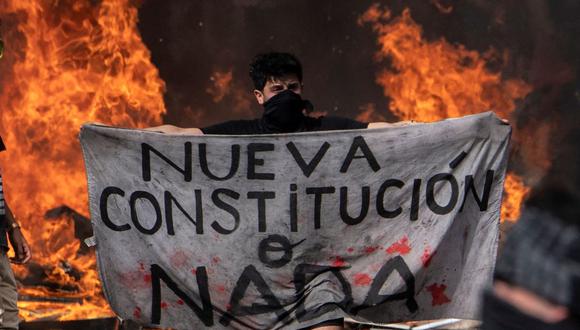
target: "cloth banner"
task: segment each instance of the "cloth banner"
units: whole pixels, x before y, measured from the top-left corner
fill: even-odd
[[[507,158],[510,129],[491,112],[438,122],[376,129],[251,136],[201,136],[177,135],[85,124],[80,135],[88,175],[90,211],[97,249],[98,266],[105,295],[117,316],[140,323],[180,329],[224,328],[265,329],[306,327],[326,320],[349,317],[362,321],[383,322],[448,318],[477,318],[480,290],[491,281],[498,241],[499,215]]]

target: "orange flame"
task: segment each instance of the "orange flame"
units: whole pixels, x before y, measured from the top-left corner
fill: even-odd
[[[28,320],[40,318],[71,319],[111,316],[111,311],[102,297],[93,254],[78,255],[79,241],[75,239],[71,222],[65,219],[47,221],[42,218],[47,210],[65,204],[83,214],[87,214],[86,182],[77,134],[82,123],[89,121],[97,121],[125,127],[141,127],[160,124],[162,115],[165,111],[162,95],[164,87],[137,30],[137,9],[127,0],[104,0],[97,3],[89,0],[40,1],[34,0],[5,0],[0,3],[0,15],[5,18],[3,27],[12,26],[3,36],[7,49],[0,63],[0,106],[0,130],[8,149],[3,158],[7,200],[18,217],[32,246],[34,263],[42,267],[46,281],[67,285],[72,291],[54,292],[42,287],[28,287],[21,289],[20,295],[78,297],[79,304],[55,304],[19,302],[23,318]],[[18,277],[23,278],[31,273],[30,268],[19,268],[15,269]],[[81,272],[82,276],[72,276],[69,267]]]
[[[359,106],[359,114],[354,118],[358,121],[365,122],[385,122],[386,118],[378,111],[377,112],[376,105],[373,103],[368,103],[361,106]]]
[[[530,188],[525,186],[522,180],[519,176],[510,173],[506,177],[504,185],[505,193],[501,213],[501,219],[509,221],[516,221],[520,216],[520,206],[530,192]]]
[[[466,49],[463,45],[452,45],[444,39],[430,42],[423,38],[422,28],[412,18],[409,10],[405,9],[400,17],[391,19],[391,12],[375,3],[359,18],[359,24],[370,23],[378,36],[379,51],[376,56],[378,60],[389,58],[390,67],[377,74],[377,83],[383,87],[384,94],[390,98],[389,110],[401,119],[429,122],[492,110],[502,118],[509,118],[515,107],[515,100],[524,98],[531,90],[531,86],[521,80],[513,79],[503,79],[500,73],[490,71],[487,67],[487,61],[496,54],[492,49],[482,56],[476,51]],[[521,179],[514,174],[508,173],[505,187],[508,199],[503,205],[502,215],[513,220],[517,219],[521,203],[529,189],[524,185]],[[375,118],[374,109],[366,110],[365,117]]]
[[[453,6],[451,5],[445,5],[440,2],[442,0],[430,0],[431,4],[432,4],[438,9],[440,13],[445,14],[450,14],[453,10]]]
[[[211,96],[214,103],[218,103],[223,102],[227,104],[228,102],[232,104],[231,109],[233,113],[239,116],[254,116],[255,114],[252,109],[252,97],[246,92],[246,88],[238,80],[234,79],[233,71],[231,68],[227,70],[222,71],[218,70],[213,72],[209,79],[211,85],[204,90]]]
[[[217,103],[221,101],[231,90],[231,86],[233,77],[233,73],[231,69],[230,70],[223,72],[218,71],[214,72],[210,79],[212,85],[206,89],[206,92],[211,95],[214,102]]]

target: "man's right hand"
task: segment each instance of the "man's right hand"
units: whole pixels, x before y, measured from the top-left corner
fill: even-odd
[[[402,126],[406,126],[414,124],[416,122],[410,121],[401,121],[393,123],[383,122],[373,122],[369,123],[367,128],[371,129],[374,128],[396,127]]]
[[[144,130],[152,131],[171,134],[184,135],[203,135],[203,132],[198,128],[182,128],[172,125],[163,125],[159,126],[146,128]]]

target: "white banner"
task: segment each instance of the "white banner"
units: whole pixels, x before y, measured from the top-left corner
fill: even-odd
[[[90,210],[97,247],[98,265],[106,297],[114,310],[122,319],[132,319],[141,324],[186,329],[215,328],[302,328],[327,320],[348,316],[361,321],[383,322],[445,318],[476,318],[480,291],[490,281],[496,256],[500,207],[510,129],[490,112],[442,122],[380,129],[251,136],[183,136],[91,125],[82,126],[81,137],[89,184]]]

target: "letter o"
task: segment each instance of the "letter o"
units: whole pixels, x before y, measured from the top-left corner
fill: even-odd
[[[268,267],[273,268],[279,268],[285,265],[292,260],[293,252],[293,247],[288,238],[284,236],[274,234],[276,235],[271,235],[261,241],[258,248],[258,254],[260,261]],[[275,259],[271,258],[268,254],[270,252],[283,252],[283,255],[279,259]]]
[[[437,214],[442,215],[447,214],[451,212],[455,206],[457,202],[459,193],[458,188],[458,184],[455,178],[452,174],[448,173],[439,173],[428,180],[426,191],[426,201],[428,206],[430,210]],[[447,181],[451,186],[451,195],[449,201],[446,205],[439,205],[435,199],[435,185],[442,181]]]

